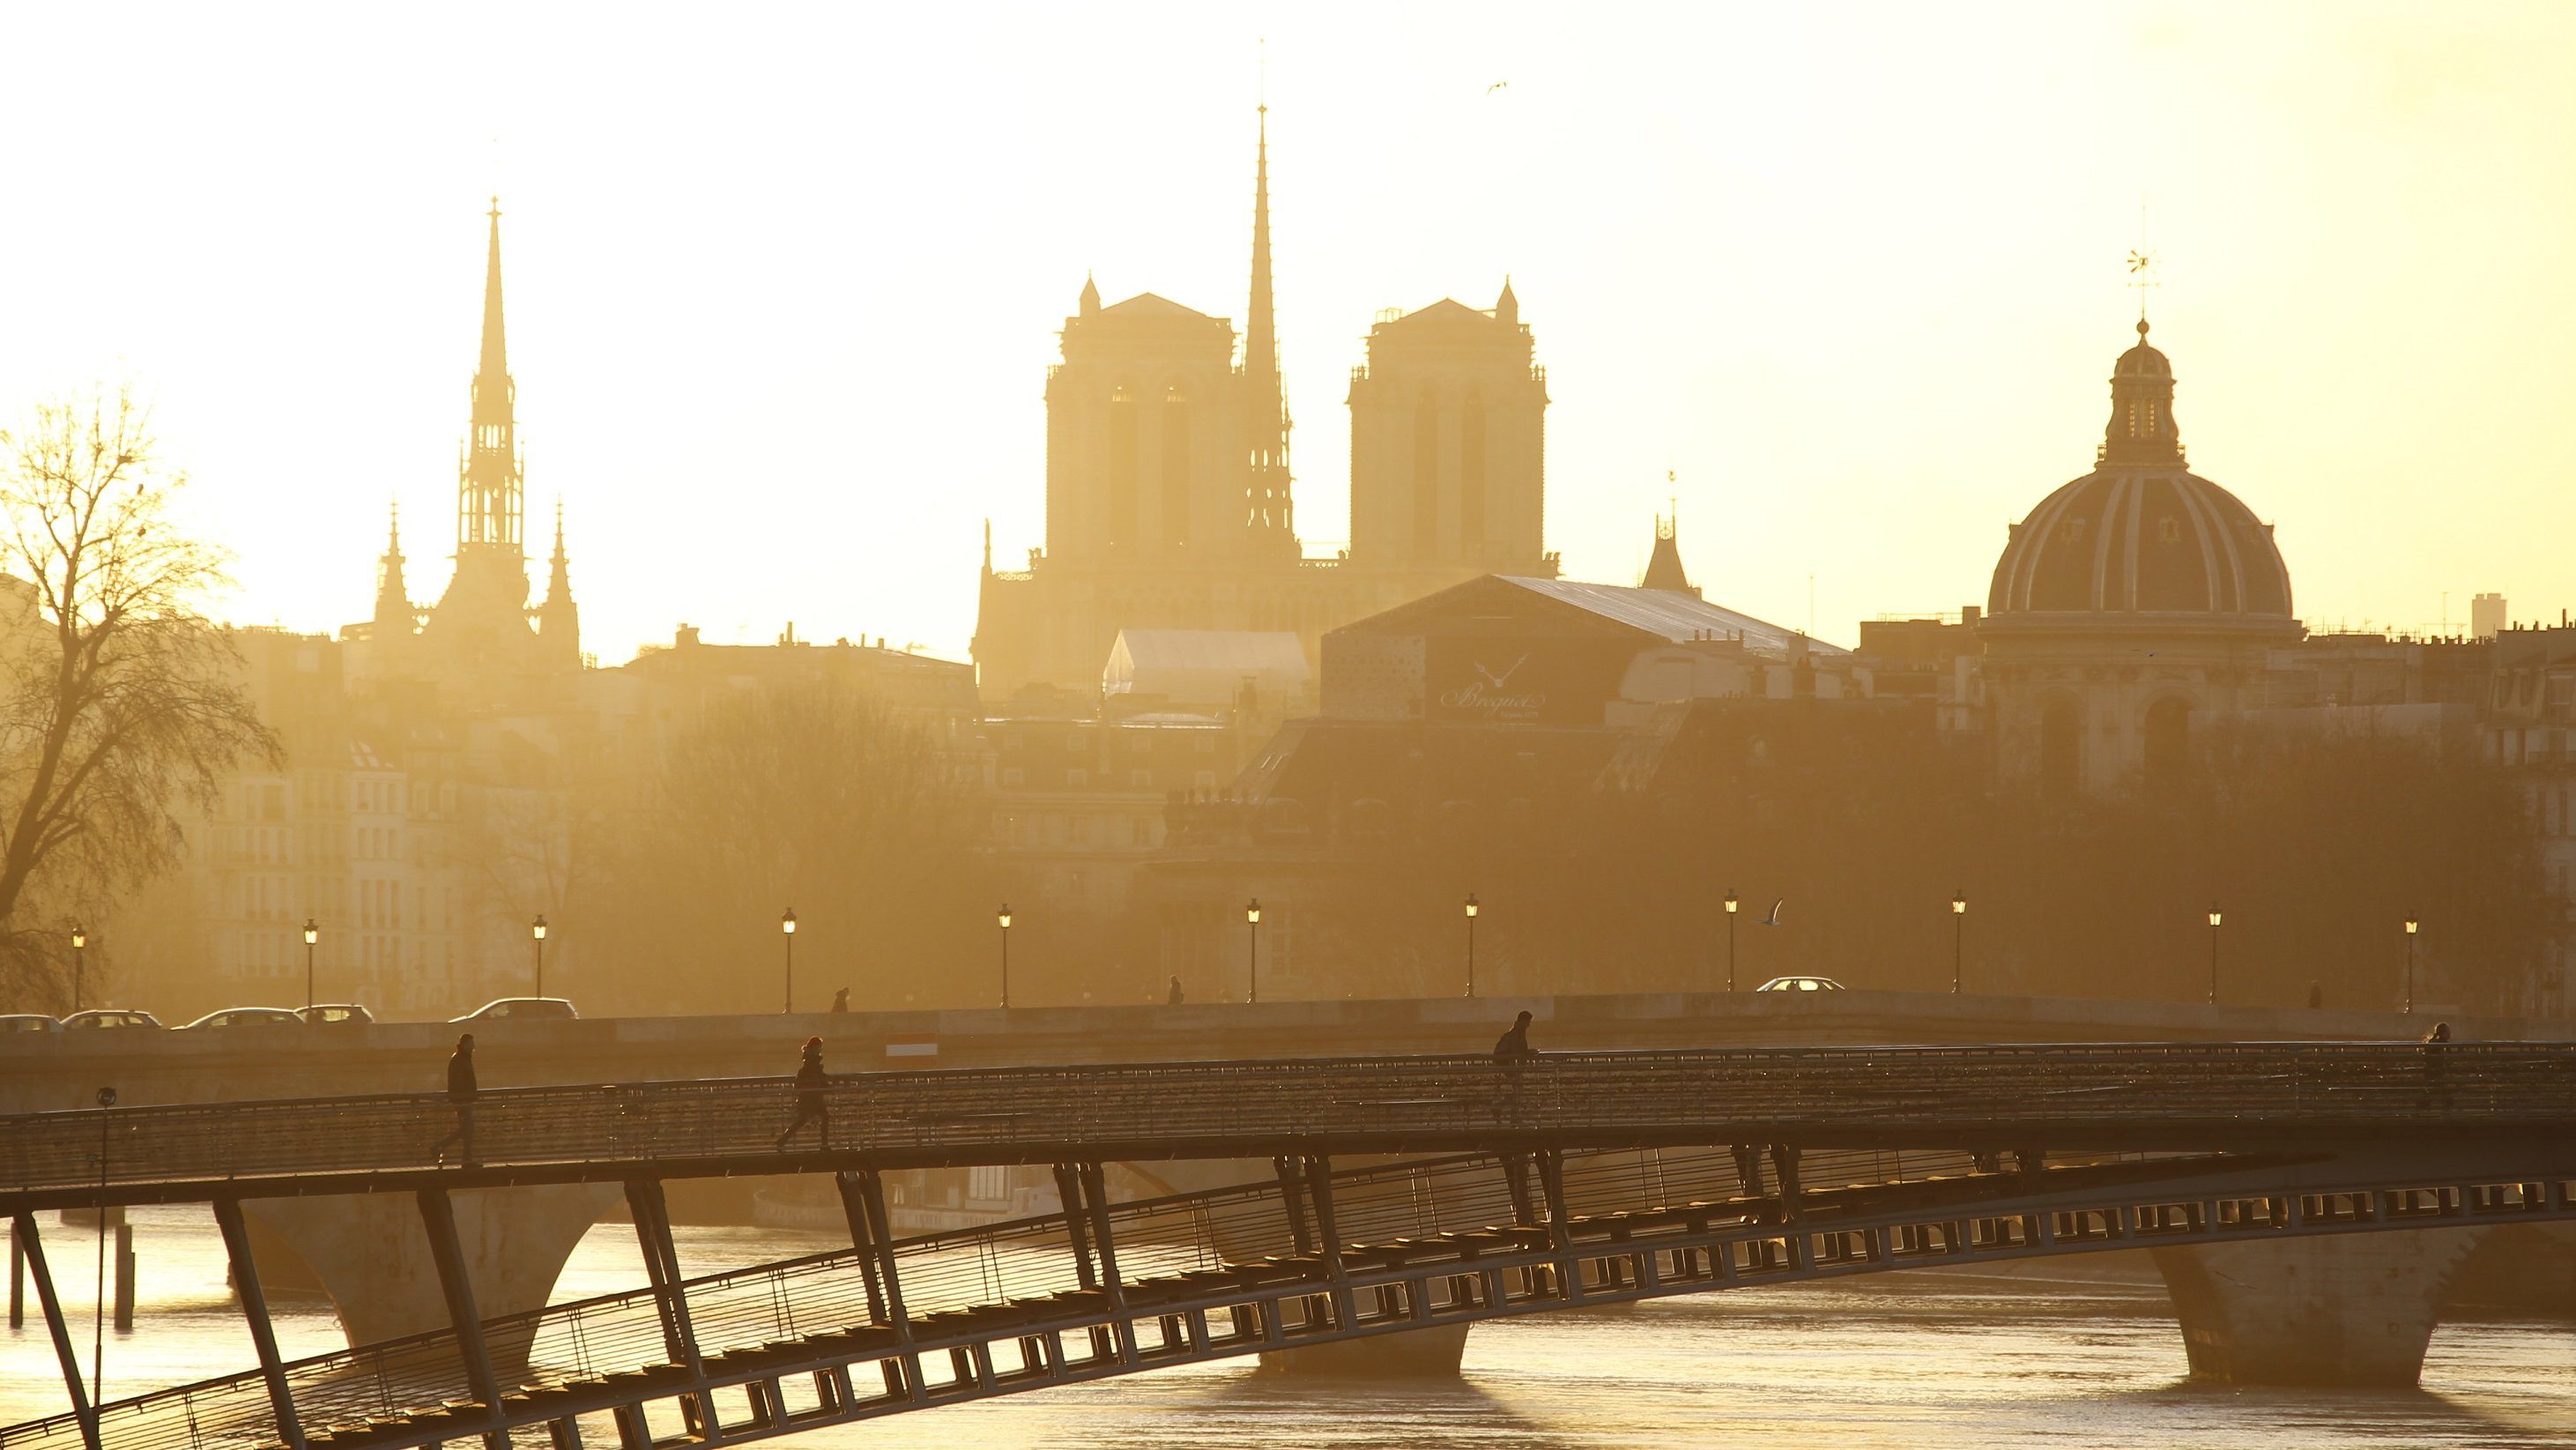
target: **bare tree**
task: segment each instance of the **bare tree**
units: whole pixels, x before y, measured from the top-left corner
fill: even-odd
[[[171,865],[181,845],[180,810],[211,806],[225,773],[246,754],[273,763],[281,751],[240,684],[238,654],[200,607],[228,582],[224,552],[179,530],[170,515],[185,476],[161,466],[146,410],[122,387],[43,402],[0,436],[0,738],[0,971],[23,986],[64,971],[59,913],[100,905],[109,894]]]

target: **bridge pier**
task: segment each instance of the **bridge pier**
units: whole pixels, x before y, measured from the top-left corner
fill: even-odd
[[[2426,1347],[2453,1284],[2489,1228],[2442,1228],[2152,1249],[2178,1314],[2192,1377],[2237,1384],[2355,1387],[2411,1387],[2419,1383]]]
[[[418,1204],[410,1194],[244,1199],[241,1213],[302,1261],[331,1299],[351,1346],[448,1327],[449,1305]],[[457,1246],[476,1306],[487,1319],[544,1307],[570,1251],[621,1196],[617,1184],[575,1184],[458,1191],[450,1196]],[[268,1274],[272,1289],[282,1276]]]

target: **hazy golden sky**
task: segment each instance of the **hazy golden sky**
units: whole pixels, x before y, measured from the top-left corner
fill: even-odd
[[[103,373],[144,379],[212,528],[241,554],[235,617],[323,631],[368,614],[387,501],[402,502],[416,597],[443,586],[478,318],[486,193],[503,193],[510,331],[533,519],[565,501],[588,645],[612,664],[687,619],[716,639],[879,634],[961,656],[972,629],[980,520],[1008,561],[1042,538],[1043,374],[1088,268],[1111,301],[1148,289],[1239,322],[1245,298],[1258,36],[1268,38],[1278,282],[1303,534],[1322,552],[1346,533],[1346,379],[1374,313],[1452,296],[1483,307],[1511,273],[1551,382],[1548,538],[1573,576],[1632,583],[1675,469],[1686,560],[1713,600],[1796,625],[1849,641],[1857,618],[1980,602],[2008,522],[2090,463],[2135,307],[2120,260],[2141,238],[2165,260],[2151,304],[2193,464],[2274,521],[2310,625],[2462,621],[2471,591],[2506,591],[2518,617],[2557,616],[2576,519],[2567,434],[2576,382],[2576,5],[1318,6],[895,8],[11,5],[0,11],[10,198],[0,236],[0,406]]]

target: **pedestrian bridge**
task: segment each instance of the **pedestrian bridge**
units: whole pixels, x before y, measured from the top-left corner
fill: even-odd
[[[38,1253],[37,1285],[67,1371],[70,1414],[0,1431],[0,1447],[151,1446],[677,1445],[728,1442],[1181,1363],[1661,1295],[2037,1255],[2576,1218],[2576,1046],[2212,1044],[2205,1046],[1719,1051],[1550,1055],[1512,1073],[1480,1058],[1351,1059],[869,1075],[835,1082],[828,1128],[777,1148],[794,1094],[783,1080],[530,1089],[486,1095],[476,1122],[479,1166],[439,1165],[427,1150],[452,1124],[442,1099],[408,1096],[64,1113],[0,1120],[0,1207],[26,1236],[40,1207],[207,1200],[224,1228],[262,1364],[240,1375],[94,1408],[81,1403],[79,1372]],[[398,1192],[415,1195],[448,1296],[449,1328],[289,1364],[277,1361],[239,1213],[245,1196]],[[639,1231],[647,1288],[486,1322],[457,1260],[448,1194],[457,1188],[573,1180],[622,1183]],[[699,1173],[833,1173],[851,1222],[851,1249],[681,1282],[660,1203],[662,1180]],[[876,1175],[893,1166],[1054,1163],[1069,1212],[956,1234],[892,1240]],[[1112,1206],[1101,1189],[1103,1162],[1155,1158],[1270,1159],[1260,1183]],[[1413,1162],[1334,1170],[1334,1155],[1425,1155]]]

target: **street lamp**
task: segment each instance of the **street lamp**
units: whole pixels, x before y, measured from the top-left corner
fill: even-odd
[[[1000,1005],[1005,1009],[1009,1006],[1008,983],[1009,961],[1009,933],[1012,923],[1011,910],[1006,901],[1000,906],[997,916],[1001,942],[1001,984]]]
[[[1727,923],[1727,956],[1726,991],[1731,994],[1735,989],[1736,959],[1735,926],[1740,903],[1737,895],[1731,888],[1724,898],[1723,904]]]
[[[2207,923],[2210,929],[2210,977],[2208,1003],[2214,1006],[2218,1001],[2219,928],[2222,924],[2222,913],[2217,903],[2213,902],[2207,913]]]
[[[71,941],[75,951],[75,987],[73,1008],[75,1012],[81,1010],[83,982],[85,971],[85,949],[87,934],[84,926],[75,923],[71,933]]]
[[[309,916],[303,928],[303,940],[306,947],[307,967],[307,1011],[313,1007],[315,998],[314,971],[315,948],[318,941],[318,924],[315,918]]]
[[[1480,908],[1477,896],[1471,891],[1464,901],[1464,912],[1466,923],[1466,996],[1472,998],[1475,994],[1475,924]]]
[[[1248,979],[1248,1002],[1257,1003],[1257,935],[1261,914],[1261,907],[1255,896],[1249,900],[1245,910],[1248,933],[1247,973]]]
[[[534,996],[544,997],[543,988],[544,946],[549,930],[548,924],[542,913],[533,918],[531,929],[534,958]]]
[[[1955,891],[1950,903],[1954,918],[1954,958],[1953,995],[1959,994],[1962,990],[1963,937],[1964,914],[1967,908],[1967,902],[1963,890]]]
[[[2409,1014],[2412,1012],[2415,940],[2420,924],[2419,919],[2411,915],[2403,920],[2406,950],[2403,1011]]]
[[[783,911],[780,924],[785,951],[784,960],[784,992],[782,1013],[792,1013],[793,953],[793,938],[797,928],[796,914],[790,908]]]

